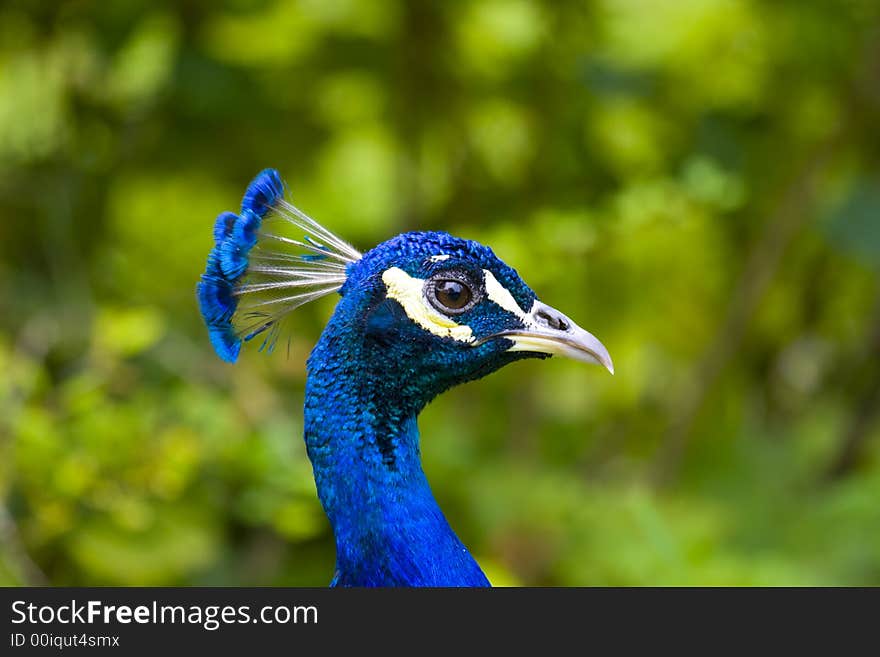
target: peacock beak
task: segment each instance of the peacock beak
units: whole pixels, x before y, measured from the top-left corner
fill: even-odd
[[[598,364],[604,367],[613,375],[614,371],[612,360],[605,346],[592,334],[580,327],[564,314],[548,305],[536,300],[527,316],[524,328],[501,332],[492,337],[503,337],[515,343],[508,350],[512,352],[521,351],[534,352],[564,356],[585,362]]]

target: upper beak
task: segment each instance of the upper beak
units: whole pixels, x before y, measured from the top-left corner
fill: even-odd
[[[598,364],[605,367],[613,376],[614,368],[610,355],[604,345],[594,336],[576,324],[569,318],[557,310],[541,302],[536,300],[527,316],[526,326],[522,329],[501,332],[491,337],[503,337],[515,343],[508,351],[525,351],[561,355],[585,362]]]

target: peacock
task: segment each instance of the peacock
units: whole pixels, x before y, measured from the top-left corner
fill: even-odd
[[[247,187],[239,213],[225,212],[216,217],[213,246],[196,293],[212,346],[221,360],[235,362],[243,342],[256,341],[261,351],[273,351],[283,334],[283,322],[296,307],[336,292],[341,298],[308,359],[304,404],[304,438],[319,498],[333,529],[337,554],[331,586],[490,586],[485,574],[450,526],[435,499],[422,468],[417,416],[434,397],[455,385],[482,377],[522,358],[546,358],[554,354],[604,366],[613,375],[612,359],[600,341],[559,311],[542,302],[511,267],[500,260],[489,247],[439,231],[402,233],[362,254],[286,200],[285,187],[276,169],[265,169]]]

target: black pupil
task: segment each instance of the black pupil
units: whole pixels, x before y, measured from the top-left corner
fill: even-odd
[[[438,301],[447,308],[454,309],[461,309],[470,301],[471,295],[470,291],[466,286],[459,282],[454,280],[441,280],[436,283],[435,288],[435,294]]]

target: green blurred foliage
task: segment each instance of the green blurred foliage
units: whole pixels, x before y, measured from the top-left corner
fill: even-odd
[[[880,48],[880,5],[874,0],[681,0],[516,0],[424,1],[280,0],[63,2],[6,0],[0,14],[0,583],[324,585],[331,576],[335,552],[300,436],[305,358],[333,307],[327,300],[296,312],[291,357],[265,357],[248,348],[236,366],[224,366],[212,353],[193,299],[217,212],[236,207],[245,183],[264,166],[280,169],[297,204],[363,250],[405,229],[443,229],[491,244],[541,295],[599,336],[615,358],[616,377],[572,361],[526,362],[450,392],[427,408],[421,420],[425,469],[451,522],[497,584],[582,585],[705,584],[880,584]]]

